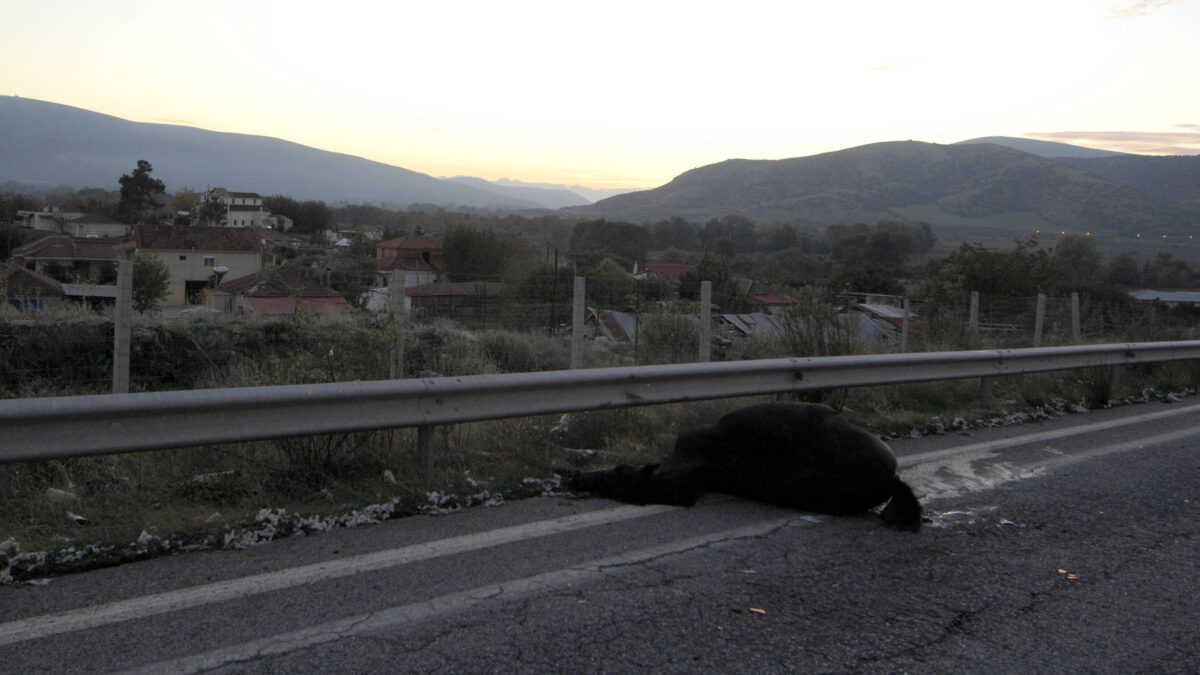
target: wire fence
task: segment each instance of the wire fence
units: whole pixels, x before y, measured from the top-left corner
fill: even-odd
[[[709,343],[712,360],[871,353],[1068,345],[1080,343],[1169,341],[1200,337],[1200,311],[1188,307],[1091,296],[1043,298],[1017,298],[985,294],[940,306],[913,304],[906,322],[900,301],[890,316],[871,315],[857,303],[831,305],[802,294],[795,302],[744,312],[713,311],[708,332],[702,324],[699,302],[673,284],[644,283],[625,277],[585,279],[582,307],[575,303],[575,277],[564,272],[516,284],[470,279],[408,287],[404,311],[393,305],[331,317],[303,313],[284,317],[136,317],[129,340],[131,391],[142,391],[386,379],[426,374],[459,375],[495,372],[525,372],[590,367],[701,361],[701,346]],[[0,398],[15,398],[112,392],[114,342],[113,311],[67,308],[0,312]]]

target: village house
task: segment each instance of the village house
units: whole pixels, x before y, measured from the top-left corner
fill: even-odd
[[[379,227],[368,225],[356,225],[349,227],[341,226],[337,231],[337,239],[372,241],[378,242],[382,239],[383,233]]]
[[[352,308],[342,295],[324,286],[295,269],[273,269],[254,273],[226,281],[209,293],[208,307],[229,314],[240,314],[264,317],[310,314],[325,317],[347,316]]]
[[[17,215],[20,220],[19,225],[27,229],[65,234],[70,231],[68,223],[78,218],[82,218],[84,214],[79,212],[68,212],[62,211],[56,207],[48,207],[39,211],[17,211]]]
[[[134,228],[134,238],[129,246],[139,254],[154,256],[164,263],[170,271],[170,289],[166,304],[178,306],[188,304],[204,304],[206,289],[220,285],[222,279],[238,278],[260,271],[262,267],[262,241],[254,228],[222,228],[195,226],[177,227],[161,225],[140,225]]]
[[[118,248],[122,242],[113,239],[80,238],[59,234],[53,234],[21,246],[11,251],[11,260],[22,267],[59,278],[66,283],[115,283],[116,263],[119,257]]]
[[[131,232],[131,226],[113,220],[102,215],[94,214],[85,214],[78,218],[68,222],[71,236],[83,238],[124,238],[129,236]]]
[[[457,282],[455,283],[434,283],[405,288],[406,303],[411,309],[413,316],[421,318],[443,317],[464,320],[497,318],[502,314],[504,284],[495,282]]]
[[[396,271],[403,272],[405,288],[442,282],[445,265],[442,240],[435,237],[420,235],[410,235],[393,239],[376,244],[376,286],[385,287],[389,286],[391,274]]]
[[[48,276],[18,264],[0,262],[0,296],[6,305],[21,311],[25,311],[58,307],[62,304],[64,293],[61,283]]]
[[[201,195],[201,202],[217,202],[225,207],[226,219],[224,225],[228,227],[256,227],[287,231],[292,227],[292,220],[282,215],[274,214],[264,207],[262,195],[252,192],[233,192],[218,186]]]

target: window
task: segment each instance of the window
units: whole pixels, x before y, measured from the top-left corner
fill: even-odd
[[[203,259],[203,265],[206,267],[215,267],[215,256],[205,256]]]

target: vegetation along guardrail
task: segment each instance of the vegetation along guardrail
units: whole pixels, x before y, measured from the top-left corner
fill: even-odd
[[[565,412],[813,390],[1006,375],[1094,367],[1105,367],[1200,358],[1200,340],[1016,349],[797,358],[338,383],[45,398],[0,400],[0,462],[38,460],[403,427],[418,427],[418,443],[426,468],[432,460],[432,430],[435,425]]]

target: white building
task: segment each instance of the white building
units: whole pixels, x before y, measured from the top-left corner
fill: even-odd
[[[201,197],[202,202],[218,202],[225,206],[226,218],[224,225],[228,227],[270,227],[277,224],[273,221],[267,222],[272,214],[264,208],[262,195],[251,192],[232,192],[220,187],[211,189]]]

